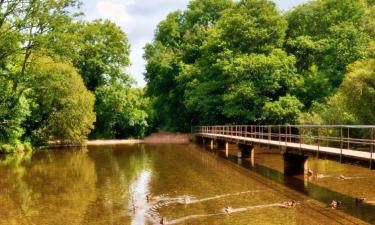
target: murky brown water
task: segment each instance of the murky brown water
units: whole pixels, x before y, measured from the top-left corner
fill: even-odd
[[[0,225],[34,224],[39,225],[112,224],[127,225],[159,224],[161,217],[166,217],[170,224],[244,225],[255,224],[353,224],[362,222],[344,212],[348,209],[355,209],[357,213],[351,213],[368,222],[374,222],[375,211],[366,205],[355,207],[344,206],[343,210],[333,210],[326,207],[325,202],[332,198],[346,198],[351,201],[350,195],[371,198],[375,197],[372,188],[375,184],[375,175],[370,171],[362,168],[334,163],[322,160],[311,160],[310,164],[316,170],[329,176],[323,179],[307,181],[303,177],[290,179],[285,179],[281,173],[282,163],[280,155],[272,154],[257,154],[257,165],[251,171],[220,157],[217,153],[205,151],[197,145],[140,145],[128,146],[91,147],[87,149],[78,149],[38,152],[22,157],[3,157],[0,161]],[[299,205],[291,209],[283,207],[282,203],[292,199],[300,201]],[[343,174],[354,178],[341,182],[335,177]],[[147,193],[158,197],[155,201],[147,202],[146,197]],[[258,174],[260,173],[279,182],[275,182]],[[230,207],[229,214],[224,212],[225,207]],[[240,163],[246,167],[247,163],[245,160]],[[184,198],[191,203],[184,204]],[[310,196],[320,201],[313,200]]]

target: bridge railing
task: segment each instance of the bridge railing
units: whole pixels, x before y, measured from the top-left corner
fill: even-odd
[[[302,145],[310,145],[317,146],[319,151],[319,147],[329,147],[341,149],[341,154],[344,149],[368,152],[372,154],[375,149],[375,139],[374,135],[375,126],[355,126],[341,125],[339,126],[323,125],[247,125],[230,125],[226,126],[205,126],[195,127],[191,130],[196,133],[207,134],[213,134],[227,136],[240,137],[256,139],[268,140],[269,143],[274,142],[285,143],[286,145],[289,143],[298,143],[302,148]]]

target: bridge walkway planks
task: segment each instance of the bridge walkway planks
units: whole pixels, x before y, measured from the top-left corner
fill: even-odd
[[[344,149],[329,147],[310,145],[290,142],[282,141],[278,141],[262,139],[248,137],[238,136],[225,135],[221,134],[203,133],[198,133],[200,136],[208,138],[225,140],[242,141],[240,142],[252,143],[269,144],[269,145],[285,147],[299,149],[307,151],[338,155],[342,155],[344,156],[370,160],[371,158],[375,160],[375,155],[370,152],[361,151],[350,149]]]

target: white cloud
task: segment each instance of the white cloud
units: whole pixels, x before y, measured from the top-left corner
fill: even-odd
[[[132,62],[132,66],[128,70],[138,83],[138,86],[146,86],[143,77],[145,63],[143,59],[143,48],[146,43],[152,41],[155,29],[158,23],[166,17],[168,13],[172,12],[179,9],[184,10],[190,0],[83,0],[84,6],[83,8],[87,19],[91,20],[101,18],[109,19],[121,27],[127,34],[132,48],[130,58]],[[298,3],[303,2],[307,0],[292,0],[288,1],[280,0],[275,0],[275,1],[281,9],[287,9]]]
[[[158,23],[166,17],[168,13],[180,9],[184,9],[189,0],[151,0],[99,0],[93,1],[85,0],[84,3],[88,5],[84,7],[87,18],[92,19],[102,18],[109,19],[121,27],[127,34],[132,48],[130,57],[133,65],[128,70],[138,83],[138,86],[146,86],[143,77],[145,62],[143,59],[143,48],[147,42],[152,42],[154,31]],[[95,12],[91,12],[94,7]]]
[[[134,24],[134,22],[132,16],[127,13],[125,6],[128,4],[123,4],[119,3],[109,0],[100,0],[96,5],[96,11],[99,17],[109,19],[117,23],[125,25],[130,25]]]

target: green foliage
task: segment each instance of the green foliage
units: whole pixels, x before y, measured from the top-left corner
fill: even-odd
[[[308,123],[312,123],[314,119],[317,123],[324,124],[375,124],[375,118],[372,112],[375,110],[375,58],[362,61],[358,61],[352,64],[348,68],[348,73],[334,96],[327,98],[327,104],[315,104],[312,111],[301,116],[301,122]]]
[[[286,93],[288,89],[294,86],[297,80],[294,67],[294,57],[287,56],[285,52],[279,49],[283,44],[287,24],[272,2],[255,0],[246,0],[238,2],[226,1],[197,0],[191,2],[187,10],[182,13],[178,12],[171,14],[159,26],[156,33],[154,42],[146,46],[145,56],[147,62],[145,78],[148,82],[147,93],[156,97],[155,104],[157,113],[162,117],[159,121],[161,126],[173,130],[188,130],[191,125],[199,123],[208,124],[230,122],[253,122],[261,118],[261,113],[256,109],[263,106],[265,102],[274,100]]]
[[[312,1],[297,7],[288,13],[287,17],[289,25],[287,32],[286,48],[288,52],[296,56],[298,72],[302,74],[305,80],[298,89],[296,93],[308,110],[314,101],[323,102],[325,98],[334,94],[344,78],[347,66],[357,60],[365,58],[369,41],[371,26],[371,10],[364,0],[326,0],[322,1]]]
[[[273,48],[282,46],[284,39],[287,23],[276,8],[275,4],[270,1],[260,0],[242,0],[224,12],[222,16],[219,20],[216,28],[221,42],[229,49],[236,51],[251,53],[265,53],[271,51]]]
[[[16,141],[11,144],[1,144],[0,142],[0,154],[7,154],[19,152],[18,153],[30,152],[32,149],[32,147],[30,143],[26,142],[22,143],[20,141]]]
[[[149,113],[148,108],[150,107],[150,103],[148,99],[144,97],[144,94],[142,89],[131,88],[119,82],[117,82],[110,85],[101,86],[96,90],[97,102],[96,108],[97,114],[96,130],[93,135],[95,138],[130,138],[128,137],[141,138],[147,133],[149,126]]]
[[[71,24],[75,16],[72,12],[74,7],[78,7],[79,3],[75,0],[48,0],[46,1],[36,0],[34,1],[0,1],[0,7],[1,11],[0,16],[0,84],[1,88],[0,93],[0,143],[10,144],[5,149],[7,153],[17,151],[22,151],[30,148],[27,139],[28,128],[24,123],[31,114],[30,108],[34,103],[34,99],[29,97],[30,89],[29,82],[31,78],[30,74],[25,73],[30,65],[32,65],[31,56],[34,55],[34,59],[41,55],[49,55],[54,57],[67,58],[70,52],[66,49],[72,49],[71,42],[66,41],[74,36],[73,32],[65,35],[61,34],[62,28],[67,24]],[[65,50],[60,46],[66,46]]]
[[[155,111],[159,116],[158,121],[159,125],[174,130],[187,130],[190,125],[205,124],[245,123],[278,124],[302,122],[311,123],[356,123],[360,120],[369,121],[364,119],[356,119],[358,112],[349,111],[342,105],[343,101],[348,101],[340,86],[345,78],[348,66],[355,61],[373,57],[375,30],[374,6],[372,1],[358,0],[314,0],[296,7],[284,15],[279,12],[273,2],[265,0],[220,1],[204,0],[193,0],[186,11],[172,13],[158,26],[154,41],[146,46],[145,58],[147,62],[145,76],[148,83],[147,94],[155,99],[154,103]]]
[[[30,114],[28,101],[23,94],[21,97],[14,96],[12,86],[13,88],[13,82],[9,80],[3,79],[0,76],[0,139],[0,143],[14,143],[21,138],[25,131],[21,124],[26,120],[26,117]]]
[[[177,131],[188,131],[193,123],[196,123],[195,119],[194,112],[184,104],[185,98],[185,89],[191,80],[191,71],[186,71],[191,68],[194,70],[194,66],[190,67],[201,57],[202,53],[201,48],[205,40],[208,35],[207,31],[211,29],[223,10],[232,5],[232,1],[226,0],[215,1],[209,0],[198,0],[190,2],[186,12],[176,12],[172,13],[163,21],[159,25],[155,35],[155,41],[145,47],[145,58],[147,61],[145,78],[148,83],[146,93],[153,98],[153,105],[157,116],[156,120],[161,127],[168,130]]]
[[[32,92],[31,96],[35,102],[32,115],[29,122],[30,126],[29,128],[32,132],[33,141],[39,145],[44,145],[51,140],[57,140],[67,144],[79,144],[83,143],[92,129],[95,121],[94,105],[95,99],[92,93],[87,90],[81,77],[77,72],[75,68],[68,64],[55,62],[47,58],[40,58],[27,72],[31,74],[31,84]]]
[[[261,122],[262,112],[258,109],[263,107],[266,102],[276,100],[280,96],[285,95],[288,90],[294,86],[298,79],[294,66],[295,60],[293,56],[288,56],[283,50],[278,49],[282,44],[287,23],[277,11],[273,3],[265,1],[241,1],[224,12],[208,35],[202,47],[202,55],[193,66],[188,67],[181,73],[179,78],[188,82],[185,89],[185,106],[197,116],[196,121],[203,124],[228,123],[248,123]]]
[[[79,24],[77,32],[81,38],[77,55],[73,60],[74,64],[78,69],[84,80],[87,88],[93,91],[96,97],[95,109],[97,116],[96,126],[91,138],[116,138],[143,137],[148,130],[148,115],[146,111],[149,107],[148,99],[143,97],[143,91],[136,89],[131,89],[132,80],[128,74],[124,72],[126,67],[130,65],[129,56],[130,48],[126,34],[115,24],[107,20],[98,20],[91,22],[87,22]]]
[[[124,72],[126,67],[130,65],[129,56],[130,48],[126,34],[115,24],[107,20],[99,20],[88,22],[77,20],[80,2],[76,0],[38,0],[34,1],[0,1],[0,140],[1,146],[5,144],[1,151],[6,153],[29,149],[29,141],[36,145],[45,145],[52,141],[60,141],[66,144],[80,144],[84,142],[93,128],[93,124],[95,120],[94,106],[95,98],[87,89],[94,91],[100,88],[108,87],[112,90],[118,90],[116,85],[112,88],[111,85],[118,83],[123,87],[122,91],[129,90],[133,80]],[[122,112],[115,112],[123,115],[121,120],[126,120],[129,127],[125,128],[123,123],[121,128],[131,135],[135,134],[142,136],[149,127],[144,121],[147,117],[146,113],[151,113],[149,100],[136,91],[126,92],[125,98],[132,98]],[[111,94],[107,92],[99,101],[122,104],[122,99],[111,99]],[[97,113],[102,116],[101,107],[96,107]],[[104,127],[112,124],[99,124]],[[133,104],[138,106],[133,111]],[[111,112],[107,104],[107,112]],[[120,133],[118,129],[114,132]]]
[[[262,112],[264,120],[266,124],[296,124],[298,117],[301,113],[301,108],[302,110],[303,104],[294,96],[287,95],[279,98],[279,100],[274,102],[267,102],[262,109]]]
[[[125,83],[130,83],[130,77],[124,72],[124,68],[130,65],[129,56],[130,52],[130,48],[127,37],[123,31],[115,24],[107,20],[96,20],[92,22],[79,23],[76,33],[80,38],[78,43],[79,47],[76,56],[73,60],[75,67],[78,68],[79,72],[82,76],[88,89],[94,91],[98,86],[109,84],[113,80],[118,80]]]
[[[253,123],[257,124],[314,123],[345,124],[374,123],[373,113],[375,57],[375,6],[373,0],[314,0],[296,7],[284,15],[279,12],[273,2],[268,0],[192,0],[185,11],[172,12],[158,25],[153,42],[146,45],[144,57],[147,61],[145,78],[148,83],[146,89],[131,88],[133,81],[124,69],[130,65],[129,55],[130,47],[126,34],[115,24],[107,20],[79,21],[75,12],[80,7],[77,0],[37,0],[33,1],[0,1],[0,153],[29,149],[29,141],[39,146],[49,141],[60,140],[67,143],[82,143],[92,130],[95,119],[94,108],[97,115],[96,128],[91,136],[97,138],[115,138],[142,137],[156,126],[175,131],[189,131],[191,125],[204,124],[214,124]]]
[[[374,113],[375,107],[375,59],[371,59],[364,61],[359,61],[349,66],[349,72],[346,76],[338,91],[337,95],[341,96],[342,100],[341,102],[345,107],[348,113],[352,114],[358,123],[363,124],[375,124],[375,117]]]

